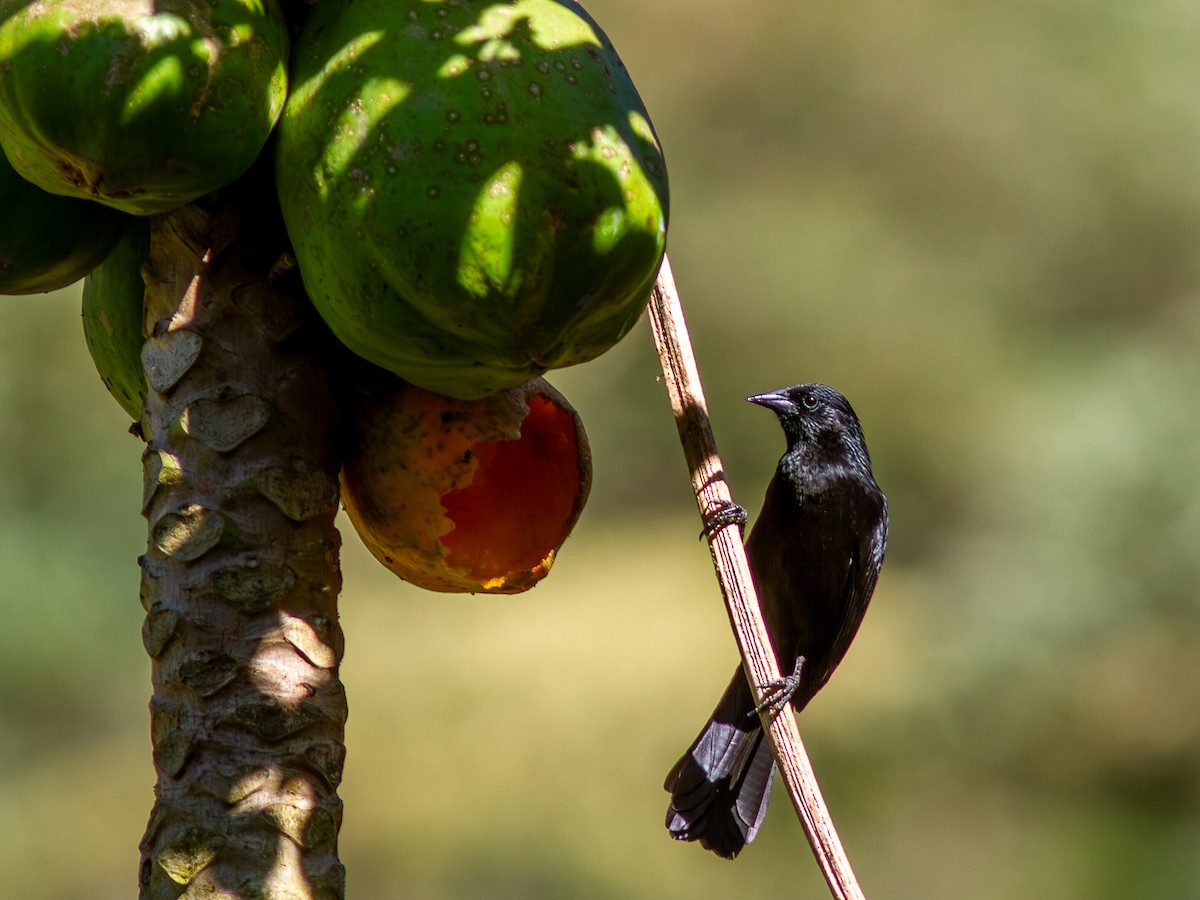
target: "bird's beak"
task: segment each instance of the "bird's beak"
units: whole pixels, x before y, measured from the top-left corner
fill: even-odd
[[[779,414],[783,413],[789,410],[793,407],[794,403],[785,393],[776,391],[774,392],[768,392],[748,397],[747,401],[770,409]]]

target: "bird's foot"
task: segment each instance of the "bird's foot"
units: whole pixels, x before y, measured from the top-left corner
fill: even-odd
[[[790,701],[800,687],[802,679],[802,670],[806,658],[802,656],[797,658],[793,673],[760,685],[765,696],[763,702],[754,708],[748,715],[761,714],[764,710],[768,710],[773,714],[780,712]]]
[[[749,519],[744,507],[729,501],[707,512],[704,521],[704,525],[699,539],[710,538],[720,529],[731,525],[737,525],[742,530]]]

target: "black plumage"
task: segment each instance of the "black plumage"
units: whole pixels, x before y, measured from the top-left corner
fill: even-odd
[[[887,501],[876,483],[861,427],[851,406],[839,392],[820,384],[805,384],[747,398],[776,412],[785,433],[787,448],[768,487],[762,508],[746,542],[746,552],[759,601],[781,671],[791,674],[769,688],[773,705],[790,702],[798,713],[824,685],[845,654],[861,622],[874,589],[883,560],[887,528]],[[723,858],[733,858],[757,833],[766,812],[775,765],[743,670],[739,667],[707,725],[669,774],[664,785],[672,797],[665,822],[673,838],[697,841]]]

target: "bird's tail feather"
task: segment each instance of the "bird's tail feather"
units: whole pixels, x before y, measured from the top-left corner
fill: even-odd
[[[665,823],[673,838],[681,840],[697,840],[706,848],[725,858],[733,858],[757,834],[766,813],[774,771],[774,760],[757,716],[753,714],[754,700],[740,667],[709,721],[689,750],[676,764],[667,776],[665,787],[672,795]]]

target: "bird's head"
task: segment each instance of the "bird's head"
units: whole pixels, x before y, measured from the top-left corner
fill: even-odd
[[[819,454],[825,452],[838,457],[859,460],[870,466],[863,434],[855,412],[843,395],[834,389],[822,384],[802,384],[749,397],[748,401],[772,410],[778,417],[787,438],[789,451],[799,446]]]

